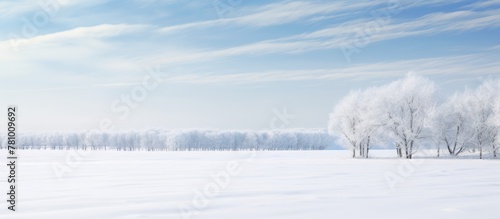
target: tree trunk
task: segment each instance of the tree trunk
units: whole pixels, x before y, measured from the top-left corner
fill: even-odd
[[[396,149],[398,157],[401,158],[402,157],[402,153],[400,144],[396,144]]]
[[[410,156],[407,158],[412,159],[413,151],[414,142],[413,139],[410,143],[408,155]]]
[[[410,158],[409,153],[409,147],[408,143],[405,143],[405,153],[406,159],[409,159]]]
[[[368,158],[368,156],[370,145],[370,137],[368,137],[368,139],[366,147],[366,151],[365,158]]]

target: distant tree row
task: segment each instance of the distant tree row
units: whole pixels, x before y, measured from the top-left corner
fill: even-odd
[[[234,150],[321,150],[333,146],[334,142],[333,137],[328,134],[326,130],[299,130],[249,131],[227,131],[205,130],[165,130],[151,129],[153,130],[115,132],[105,133],[97,131],[83,132],[24,133],[19,133],[17,145],[19,149],[55,149],[64,150],[68,149],[85,150],[108,150],[131,151],[139,150],[154,151],[177,151],[206,150],[215,151]],[[4,135],[1,147],[6,148],[7,143]]]
[[[435,83],[423,77],[409,74],[406,78],[381,86],[359,91],[353,91],[337,104],[330,116],[329,127],[329,133],[336,137],[340,145],[352,151],[352,156],[368,157],[370,149],[376,146],[391,147],[395,149],[398,157],[411,159],[415,153],[424,148],[436,150],[439,157],[445,151],[451,155],[456,156],[466,151],[479,152],[479,158],[483,158],[483,153],[487,152],[496,158],[500,142],[500,80],[486,80],[476,89],[466,89],[449,97],[441,97]]]

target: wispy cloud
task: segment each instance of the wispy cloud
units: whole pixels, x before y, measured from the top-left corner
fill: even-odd
[[[335,48],[339,48],[355,39],[354,35],[376,21],[368,19],[360,19],[307,33],[235,46],[230,48],[200,50],[196,52],[180,52],[177,56],[166,58],[161,54],[152,54],[141,59],[156,63],[170,64],[183,63],[188,63],[211,60],[231,56],[249,54],[253,55],[279,53],[297,53]],[[406,37],[437,34],[452,31],[460,31],[499,27],[500,9],[481,11],[459,11],[444,13],[434,13],[412,20],[405,20],[393,18],[389,24],[376,26],[376,32],[369,36],[370,42],[375,42]],[[300,1],[302,2],[284,2],[262,6],[254,13],[239,17],[178,25],[159,29],[160,32],[167,32],[191,28],[203,27],[230,23],[260,26],[271,25],[295,21],[302,18],[313,15],[319,16],[328,12],[333,12],[358,8],[364,8],[382,3],[380,2],[367,2],[363,1],[352,4],[342,3],[330,3],[324,4]],[[52,48],[58,48],[57,44],[64,45],[70,40],[76,43],[79,40],[96,39],[122,35],[128,33],[142,31],[144,36],[154,30],[148,25],[138,25],[120,24],[118,25],[101,25],[89,27],[82,27],[51,34],[43,35],[30,39],[22,39],[15,43],[21,45],[28,44],[37,45],[46,44],[49,40]],[[11,44],[5,41],[0,43],[0,48],[6,48]],[[0,52],[0,59],[9,59],[10,57]],[[436,4],[442,1],[429,1],[425,4]],[[413,7],[419,4],[414,3]]]
[[[56,59],[64,59],[67,57],[76,57],[73,55],[81,55],[83,54],[73,53],[68,50],[73,49],[80,52],[89,49],[89,43],[96,45],[106,46],[106,44],[100,43],[104,39],[117,36],[144,31],[152,27],[149,25],[113,24],[103,24],[98,26],[81,27],[49,34],[41,35],[30,38],[14,38],[4,41],[0,41],[0,61],[25,60],[29,60],[30,56],[34,60],[42,60],[47,58]],[[97,53],[101,52],[98,48],[94,48],[94,52]],[[17,54],[15,53],[21,50],[21,54]],[[65,52],[61,50],[67,50]]]
[[[398,77],[405,74],[410,71],[423,75],[448,75],[457,78],[473,75],[477,76],[486,75],[500,74],[500,65],[495,54],[472,54],[474,55],[453,56],[417,59],[357,65],[352,67],[325,69],[311,69],[258,72],[252,72],[232,74],[218,74],[214,75],[206,74],[194,74],[173,76],[165,78],[165,82],[170,83],[218,84],[238,84],[281,81],[331,80],[346,79],[357,79],[368,80],[371,78]]]
[[[4,1],[0,2],[0,19],[4,19],[12,16],[30,11],[31,11],[37,8],[39,6],[33,1],[25,0],[22,0],[18,1]]]
[[[85,89],[92,88],[96,88],[100,87],[105,88],[122,87],[127,86],[139,85],[143,82],[129,82],[127,83],[117,83],[97,84],[90,85],[74,86],[53,87],[48,88],[30,89],[26,89],[6,90],[0,90],[0,93],[8,94],[17,93],[25,93],[42,92],[59,91],[72,90]]]
[[[476,8],[474,9],[481,8],[485,8],[493,6],[499,6],[500,4],[500,0],[483,0],[481,1],[477,1],[469,5],[467,5],[467,8]]]
[[[458,31],[499,27],[500,23],[495,21],[500,20],[500,10],[494,10],[482,11],[478,12],[472,11],[457,11],[445,13],[435,13],[423,16],[414,20],[403,21],[393,18],[391,23],[385,24],[380,24],[373,20],[363,20],[353,21],[333,27],[320,30],[314,32],[291,37],[286,40],[315,39],[324,39],[326,38],[335,42],[345,41],[353,38],[353,34],[373,32],[367,36],[372,42],[392,39],[413,36],[428,35],[441,33],[451,31]],[[331,45],[336,47],[337,45]]]
[[[34,15],[35,12],[41,12],[45,10],[50,10],[50,11],[62,9],[60,8],[65,7],[83,7],[87,6],[103,4],[107,2],[107,0],[51,0],[43,1],[21,0],[14,1],[4,1],[0,2],[0,18],[10,18],[21,15],[26,14]],[[29,16],[28,19],[32,19]]]
[[[205,51],[181,55],[172,59],[164,60],[156,60],[166,64],[179,63],[186,63],[200,61],[205,61],[223,57],[247,54],[295,53],[336,48],[340,48],[347,43],[351,43],[356,39],[355,35],[361,32],[376,21],[370,20],[359,20],[348,22],[337,26],[323,29],[309,33],[253,43],[220,50]],[[499,9],[480,11],[458,11],[446,13],[435,13],[423,16],[417,19],[407,21],[394,19],[394,21],[386,25],[380,25],[375,23],[377,29],[373,34],[368,36],[371,43],[406,37],[425,36],[453,31],[459,31],[474,30],[499,27],[500,13]]]
[[[0,62],[8,63],[13,61],[37,63],[43,61],[56,61],[71,63],[79,61],[102,71],[111,70],[116,73],[130,67],[130,62],[116,57],[118,51],[123,51],[116,42],[131,34],[137,34],[141,36],[156,35],[157,31],[164,32],[169,32],[187,29],[229,24],[257,26],[264,26],[295,22],[304,18],[319,18],[327,16],[334,16],[338,13],[351,11],[361,8],[368,8],[387,2],[381,1],[367,1],[326,3],[303,1],[293,2],[287,1],[243,10],[246,14],[240,17],[183,24],[158,29],[155,25],[145,24],[106,24],[84,27],[79,27],[49,34],[42,35],[29,39],[20,39],[16,43],[27,49],[20,57],[10,53],[11,42],[7,41],[0,42]],[[158,47],[159,48],[141,56],[137,61],[144,63],[164,64],[168,66],[174,66],[178,64],[196,63],[244,55],[283,54],[296,54],[320,50],[335,49],[341,48],[345,43],[353,40],[353,36],[375,21],[371,19],[361,18],[300,34],[270,39],[224,48],[206,48],[206,49],[170,51],[156,41],[134,41],[127,45],[127,48],[139,47],[144,48]],[[500,9],[479,10],[481,11],[469,10],[431,13],[414,19],[402,19],[397,16],[391,17],[390,22],[377,26],[377,30],[369,37],[370,43],[407,37],[426,36],[454,31],[468,31],[500,27]],[[307,78],[306,75],[287,72],[276,72],[263,76],[256,72],[255,76],[242,74],[237,76],[219,75],[210,76],[202,75],[186,75],[172,80],[177,81],[192,78],[192,81],[221,81],[233,78],[249,78],[264,77],[269,79],[274,78],[281,78],[285,75],[296,75],[296,78]],[[365,65],[371,68],[351,68],[341,69],[346,74],[340,74],[339,69],[335,69],[336,74],[327,74],[333,77],[344,77],[348,74],[354,76],[362,74],[358,72],[367,71],[362,75],[388,74],[382,72],[402,72],[400,67],[393,71],[386,68],[380,71],[375,71],[374,65]],[[475,67],[481,65],[481,70],[485,72],[492,72],[496,66],[492,67],[485,62],[479,63],[471,63],[466,61],[460,63],[468,63]],[[410,7],[444,3],[443,1],[430,1],[413,3],[405,6]],[[315,77],[313,72],[322,72],[326,70],[304,70]],[[421,70],[431,69],[428,63],[418,63],[429,68]],[[454,66],[449,66],[447,71],[456,72],[460,69],[450,70]],[[451,59],[442,59],[442,66]],[[478,72],[473,69],[467,69],[471,72]],[[168,51],[175,56],[166,55]],[[392,62],[390,66],[395,67]]]
[[[472,55],[450,56],[407,60],[356,65],[351,67],[323,69],[278,70],[259,72],[248,72],[228,74],[211,74],[203,73],[171,75],[163,78],[164,83],[187,84],[243,84],[294,81],[333,81],[341,79],[354,80],[368,80],[386,78],[395,78],[400,77],[408,72],[414,72],[422,75],[433,76],[448,76],[457,80],[461,81],[469,79],[473,76],[475,78],[500,74],[500,65],[495,54],[474,54]],[[141,80],[136,82],[111,83],[76,86],[34,89],[12,90],[8,90],[0,91],[0,93],[39,92],[68,90],[92,88],[99,87],[110,88],[137,85],[141,84]]]
[[[200,62],[241,55],[251,55],[285,53],[299,53],[311,51],[339,48],[352,39],[354,34],[367,25],[368,20],[356,20],[340,25],[302,34],[241,45],[229,48],[191,52],[181,52],[173,57],[164,58],[163,54],[151,54],[141,58],[144,62],[166,64],[170,65]],[[496,27],[500,26],[500,11],[495,9],[483,11],[459,11],[444,13],[435,13],[423,16],[417,19],[407,21],[394,18],[392,22],[379,28],[377,32],[370,36],[370,41],[375,42],[406,37],[431,35],[451,31],[462,31]],[[55,55],[66,54],[60,51],[72,48],[83,54],[99,53],[101,50],[87,51],[88,46],[81,42],[96,39],[95,44],[104,46],[110,45],[101,40],[111,37],[139,32],[146,34],[151,32],[154,27],[149,25],[136,25],[124,24],[110,25],[106,24],[89,27],[82,27],[56,33],[38,36],[34,38],[21,40],[18,44],[31,46],[40,52],[23,57],[32,57],[32,60],[43,59],[42,52],[58,51]],[[0,59],[6,60],[13,58],[9,54],[5,55],[5,51],[0,53]],[[5,41],[0,43],[0,47],[5,48],[11,45]],[[297,4],[304,4],[302,1]],[[271,11],[272,6],[268,6]],[[71,46],[67,47],[69,42]]]
[[[316,22],[341,16],[358,14],[362,11],[369,15],[369,10],[373,10],[377,6],[385,6],[393,10],[401,10],[416,7],[429,5],[456,2],[461,0],[442,1],[444,0],[434,0],[414,2],[397,2],[389,3],[386,1],[368,1],[362,0],[360,1],[326,2],[316,1],[286,1],[270,4],[249,9],[243,9],[239,11],[242,15],[235,17],[229,18],[195,22],[188,23],[164,27],[158,30],[158,32],[165,33],[172,33],[187,30],[208,28],[218,26],[250,26],[259,27],[270,26],[298,21],[307,18],[307,23]]]
[[[104,24],[100,25],[86,27],[80,27],[69,30],[59,32],[50,34],[42,35],[29,39],[24,39],[24,41],[35,43],[50,42],[59,42],[67,40],[85,39],[94,38],[103,38],[117,36],[124,34],[133,32],[142,31],[151,26],[148,25],[122,24]]]
[[[340,12],[375,6],[381,3],[376,1],[356,2],[338,2],[328,3],[299,1],[286,1],[262,6],[249,10],[246,15],[230,18],[202,21],[170,26],[159,29],[159,32],[164,33],[170,33],[190,29],[197,29],[225,25],[241,25],[262,27],[294,22],[307,17]]]

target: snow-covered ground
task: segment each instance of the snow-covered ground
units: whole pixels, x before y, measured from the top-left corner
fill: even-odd
[[[424,219],[435,218],[500,218],[500,160],[444,159],[418,159],[407,161],[391,158],[369,159],[351,159],[349,151],[288,151],[240,152],[140,152],[94,151],[87,155],[80,155],[74,151],[42,151],[20,151],[20,174],[18,211],[12,214],[7,211],[7,203],[3,201],[0,218],[45,218],[49,219],[58,218],[84,219],[93,218],[210,218],[214,219],[233,218],[386,218]],[[6,165],[0,165],[0,191],[6,191]],[[392,151],[372,151],[374,155],[380,157],[391,156],[396,152]],[[1,155],[0,162],[6,163],[5,156]],[[2,200],[7,199],[4,193]]]

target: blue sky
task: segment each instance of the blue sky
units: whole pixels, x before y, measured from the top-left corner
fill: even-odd
[[[142,1],[46,0],[44,6],[35,1],[0,1],[0,98],[5,105],[19,104],[21,129],[30,131],[94,129],[103,118],[109,118],[117,129],[136,129],[156,127],[172,129],[201,128],[232,129],[268,129],[279,111],[293,114],[295,118],[277,125],[284,128],[326,128],[328,115],[337,101],[351,90],[383,84],[412,72],[429,77],[442,87],[442,94],[452,93],[467,86],[474,87],[485,78],[500,76],[500,0],[480,1],[439,0],[419,1],[274,1],[223,0],[211,1],[146,0]],[[116,110],[121,97],[137,90],[149,73],[146,68],[158,68],[156,72],[163,79],[155,88],[147,91],[145,98],[132,107],[126,116]]]

